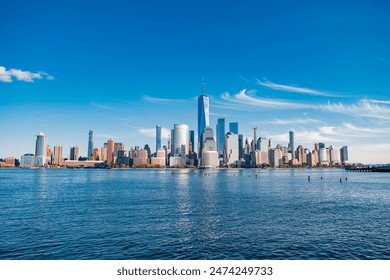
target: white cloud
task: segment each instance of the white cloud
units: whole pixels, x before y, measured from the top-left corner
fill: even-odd
[[[374,118],[386,120],[390,120],[390,107],[379,105],[381,103],[373,102],[367,99],[363,99],[358,102],[354,104],[348,105],[341,103],[329,103],[325,105],[319,106],[323,111],[327,111],[329,112],[345,114],[359,117]],[[387,104],[386,102],[382,104]]]
[[[19,81],[32,82],[36,79],[41,79],[45,78],[48,80],[52,80],[55,78],[54,77],[44,72],[36,72],[36,73],[28,71],[24,71],[19,69],[14,69],[14,68],[7,70],[4,66],[0,66],[0,81],[9,83],[13,82],[13,78],[14,78]]]
[[[252,96],[247,94],[245,88],[238,93],[232,96],[230,93],[226,92],[221,95],[221,97],[223,100],[238,104],[249,106],[278,109],[304,109],[313,108],[313,106],[308,104],[301,103],[297,103],[287,100],[282,100],[266,98],[260,98],[253,95]]]
[[[155,138],[156,136],[156,128],[142,128],[138,129],[138,132],[143,135],[151,138]],[[171,132],[169,129],[162,127],[161,130],[161,135],[162,139],[167,139]]]
[[[329,93],[312,89],[295,86],[279,84],[271,82],[267,80],[263,81],[257,79],[257,83],[262,86],[275,90],[282,91],[299,93],[317,96],[328,96],[330,97],[335,95]]]
[[[317,124],[322,122],[321,121],[316,119],[310,118],[305,118],[301,119],[276,119],[268,121],[268,123],[275,125],[282,125],[299,124],[306,124],[313,123]]]
[[[179,102],[188,101],[186,100],[178,99],[160,98],[151,97],[146,95],[143,95],[142,100],[143,101],[151,103],[156,103],[173,104]]]
[[[109,110],[113,109],[113,107],[97,103],[93,102],[92,101],[91,106],[92,106],[96,108],[105,110]]]

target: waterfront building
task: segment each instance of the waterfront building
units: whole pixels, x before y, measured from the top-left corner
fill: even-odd
[[[289,143],[291,154],[291,165],[295,164],[294,163],[295,156],[294,137],[294,133],[295,132],[291,131],[289,133]]]
[[[50,146],[48,144],[46,147],[46,165],[48,165],[52,164],[53,160],[53,152]]]
[[[126,150],[125,149],[125,145],[122,143],[117,142],[115,143],[114,144],[114,163],[115,161],[115,160],[118,156],[118,151]]]
[[[108,161],[107,160],[108,149],[108,145],[106,142],[103,147],[101,149],[101,156],[100,160],[104,162]]]
[[[171,156],[169,159],[169,166],[172,167],[177,167],[181,166],[182,160],[181,161],[181,156]]]
[[[15,167],[15,158],[13,157],[6,157],[3,162],[0,162],[1,166],[0,164],[0,167],[8,167],[12,168]]]
[[[189,141],[190,141],[189,144],[189,152],[191,153],[195,152],[195,137],[194,130],[190,130]]]
[[[253,127],[253,131],[254,137],[252,143],[252,151],[256,151],[257,149],[257,127]]]
[[[307,154],[307,164],[309,167],[313,167],[317,166],[319,161],[318,158],[318,151],[314,149],[313,151]]]
[[[229,125],[229,131],[235,134],[238,134],[238,122],[230,122]]]
[[[348,163],[349,159],[348,158],[348,146],[343,146],[340,150],[340,158],[343,165],[344,163],[344,165]]]
[[[158,150],[161,149],[161,127],[160,125],[156,125],[156,154]]]
[[[327,155],[326,148],[324,143],[319,143],[319,147],[318,160],[320,165],[327,165],[328,163],[327,159]]]
[[[154,166],[165,167],[166,165],[166,155],[164,150],[162,149],[160,149],[156,151],[156,156],[152,157],[151,160],[151,165]]]
[[[92,155],[91,160],[97,161],[101,160],[100,152],[98,148],[94,148],[92,152]]]
[[[148,152],[144,149],[142,149],[137,152],[137,156],[134,158],[133,159],[133,167],[145,166],[148,165],[149,161],[148,156]]]
[[[114,164],[114,147],[115,143],[113,139],[114,138],[110,138],[107,143],[107,164],[110,165]]]
[[[338,149],[335,149],[332,145],[329,147],[330,157],[330,163],[333,165],[339,165],[341,163],[340,158],[340,154]]]
[[[198,144],[201,140],[201,135],[206,127],[209,126],[209,97],[204,94],[204,81],[202,81],[202,93],[198,98]]]
[[[276,149],[271,148],[268,153],[269,157],[269,164],[274,167],[279,167],[281,162],[282,156],[281,150],[274,148]]]
[[[214,168],[219,166],[219,158],[216,143],[214,138],[212,129],[210,127],[206,127],[202,136],[202,150],[201,163],[201,167],[212,167]]]
[[[218,118],[218,119],[216,127],[216,135],[217,145],[217,149],[219,156],[223,156],[224,145],[225,129],[225,118]]]
[[[225,136],[225,142],[224,140],[225,145],[224,150],[224,163],[228,166],[230,167],[237,166],[238,158],[239,155],[238,150],[238,135],[231,132],[228,132]]]
[[[53,164],[56,165],[61,165],[61,164],[63,160],[63,147],[61,146],[57,146],[57,144],[54,148],[54,155]]]
[[[35,162],[35,158],[34,154],[25,154],[21,156],[20,166],[23,167],[30,167],[34,166]]]
[[[302,145],[298,145],[297,149],[296,150],[296,157],[298,164],[303,165],[304,163],[305,165],[307,161],[306,160],[306,155],[304,153],[304,149]]]
[[[70,150],[70,160],[78,160],[79,156],[79,147],[77,146],[73,147],[71,147]],[[93,154],[93,149],[92,151],[90,160],[91,158],[92,160]]]
[[[118,153],[117,159],[116,161],[119,167],[124,167],[129,166],[129,159],[127,155],[127,151],[125,150],[119,150]]]
[[[42,132],[40,132],[37,136],[36,142],[35,153],[35,166],[41,167],[45,166],[47,157],[47,143],[48,137]]]
[[[268,148],[271,149],[272,147],[272,139],[271,137],[268,141]]]
[[[243,152],[244,152],[243,148],[244,144],[243,146],[244,143],[243,136],[244,135],[240,134],[238,136],[238,142],[239,158],[240,160],[243,159],[244,155]]]
[[[87,156],[88,160],[91,160],[92,156],[93,149],[94,147],[93,130],[89,130],[88,147],[88,154]]]
[[[171,154],[175,156],[177,156],[181,154],[182,145],[185,145],[185,153],[188,154],[189,150],[189,129],[188,125],[184,124],[176,124],[175,123],[174,128],[171,132],[172,137],[171,146]]]
[[[257,150],[260,150],[265,152],[268,152],[268,146],[269,144],[267,138],[263,137],[259,137],[257,141],[257,146],[256,144]]]

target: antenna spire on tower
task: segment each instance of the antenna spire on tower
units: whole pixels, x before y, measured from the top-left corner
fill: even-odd
[[[204,95],[204,78],[202,78],[202,95]]]

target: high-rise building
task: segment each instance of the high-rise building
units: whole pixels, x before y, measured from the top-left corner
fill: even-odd
[[[70,150],[70,160],[78,160],[79,156],[79,147],[77,146],[73,147],[71,147]],[[93,152],[92,150],[91,159],[92,159]]]
[[[238,122],[233,122],[229,123],[229,131],[235,134],[238,134]]]
[[[217,147],[218,153],[221,157],[223,154],[224,145],[225,131],[225,118],[218,118],[217,124],[216,127],[216,131]]]
[[[202,93],[198,98],[198,143],[200,142],[203,131],[208,125],[209,127],[209,97],[204,94],[204,81],[202,81]]]
[[[269,145],[267,138],[263,137],[259,137],[257,141],[257,150],[264,151],[264,152],[268,152],[268,143]]]
[[[190,153],[193,152],[195,152],[195,145],[194,147],[195,143],[194,141],[195,137],[194,134],[194,130],[190,130],[190,136],[189,134],[190,139],[189,137],[190,141],[190,145],[189,143],[190,147],[189,147],[190,149]]]
[[[244,143],[243,136],[244,135],[240,134],[238,136],[238,142],[239,158],[240,160],[243,159],[244,155],[243,153],[243,149]]]
[[[224,163],[229,166],[236,166],[238,162],[239,157],[238,148],[238,135],[231,132],[229,132],[225,135],[224,162]]]
[[[294,133],[295,132],[291,131],[289,133],[289,143],[291,154],[291,165],[295,164],[294,163],[295,155],[294,138]]]
[[[21,156],[20,166],[23,167],[30,167],[34,166],[35,162],[34,163],[35,159],[35,156],[32,154],[25,154]]]
[[[160,125],[156,125],[156,154],[157,152],[157,151],[161,149],[161,127]]]
[[[181,153],[182,145],[185,145],[185,153],[188,154],[189,150],[189,129],[188,125],[184,124],[176,124],[175,123],[174,128],[171,132],[171,147],[172,145],[171,151],[172,155],[180,155]]]
[[[327,158],[327,152],[326,147],[324,143],[319,143],[319,147],[318,160],[320,165],[323,165],[328,163]]]
[[[204,167],[210,167],[214,168],[219,166],[218,152],[217,151],[215,140],[213,136],[213,132],[211,128],[210,127],[206,127],[202,136],[202,142],[203,148],[202,146],[201,166]]]
[[[94,146],[93,134],[93,130],[89,130],[89,134],[88,147],[88,154],[87,156],[88,160],[91,160]]]
[[[35,155],[35,165],[40,167],[45,166],[46,162],[46,158],[47,150],[46,152],[47,146],[47,139],[48,139],[44,133],[42,132],[40,132],[37,136],[36,142]]]
[[[256,151],[257,149],[257,127],[253,127],[254,139],[253,137],[252,146],[252,151]]]
[[[56,146],[58,145],[54,146],[54,157],[53,164],[56,165],[61,165],[63,161],[63,147],[61,146]]]
[[[343,146],[340,150],[340,157],[342,164],[344,164],[348,163],[349,159],[348,158],[348,146]]]
[[[100,154],[100,152],[98,148],[94,148],[92,154],[92,156],[91,160],[95,160],[95,161],[97,160],[102,161]]]
[[[107,143],[107,164],[109,165],[114,164],[114,147],[115,143],[113,139],[111,138],[110,138]]]

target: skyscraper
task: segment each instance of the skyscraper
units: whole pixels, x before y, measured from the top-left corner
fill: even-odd
[[[107,143],[108,144],[107,147],[107,164],[109,165],[114,164],[114,140],[111,138],[110,138]]]
[[[319,143],[319,161],[320,165],[326,164],[328,163],[327,158],[327,154],[326,147],[324,143]]]
[[[233,122],[229,123],[229,131],[235,134],[238,134],[238,122]]]
[[[344,164],[348,163],[349,159],[348,158],[348,146],[343,146],[340,150],[340,157],[342,164]]]
[[[217,126],[216,127],[216,131],[217,145],[218,155],[223,155],[224,144],[225,132],[225,118],[218,118]]]
[[[88,154],[87,156],[88,160],[91,160],[93,150],[94,146],[93,135],[93,130],[89,130],[89,134],[88,149]]]
[[[228,132],[225,136],[224,158],[224,163],[229,166],[236,166],[239,158],[238,143],[238,135],[231,132]]]
[[[38,166],[45,166],[46,162],[46,157],[47,151],[46,153],[47,143],[47,139],[48,139],[44,133],[42,132],[40,132],[37,136],[36,142],[35,155],[35,165]]]
[[[295,132],[291,131],[289,133],[289,142],[291,153],[291,163],[293,164],[295,158],[295,154],[294,139],[294,133]]]
[[[209,97],[204,94],[204,81],[202,81],[202,93],[198,98],[198,144],[201,140],[201,136],[205,127],[209,126]]]
[[[55,146],[54,149],[54,158],[53,163],[56,165],[61,165],[61,164],[63,161],[63,147],[61,146]]]
[[[156,125],[156,154],[158,150],[161,149],[161,127],[160,125]]]
[[[73,147],[71,147],[70,150],[70,160],[78,160],[79,154],[79,147],[77,146]]]
[[[252,151],[258,150],[257,149],[257,127],[253,127],[254,138],[252,144]]]
[[[190,136],[190,145],[191,147],[190,152],[194,152],[195,151],[194,144],[194,130],[190,130],[189,134],[190,132],[189,138]]]
[[[185,154],[188,154],[189,150],[189,129],[188,125],[184,124],[176,124],[175,123],[174,128],[171,132],[172,136],[171,137],[171,147],[172,145],[171,153],[176,156],[180,155],[182,152],[182,145],[185,145]]]

